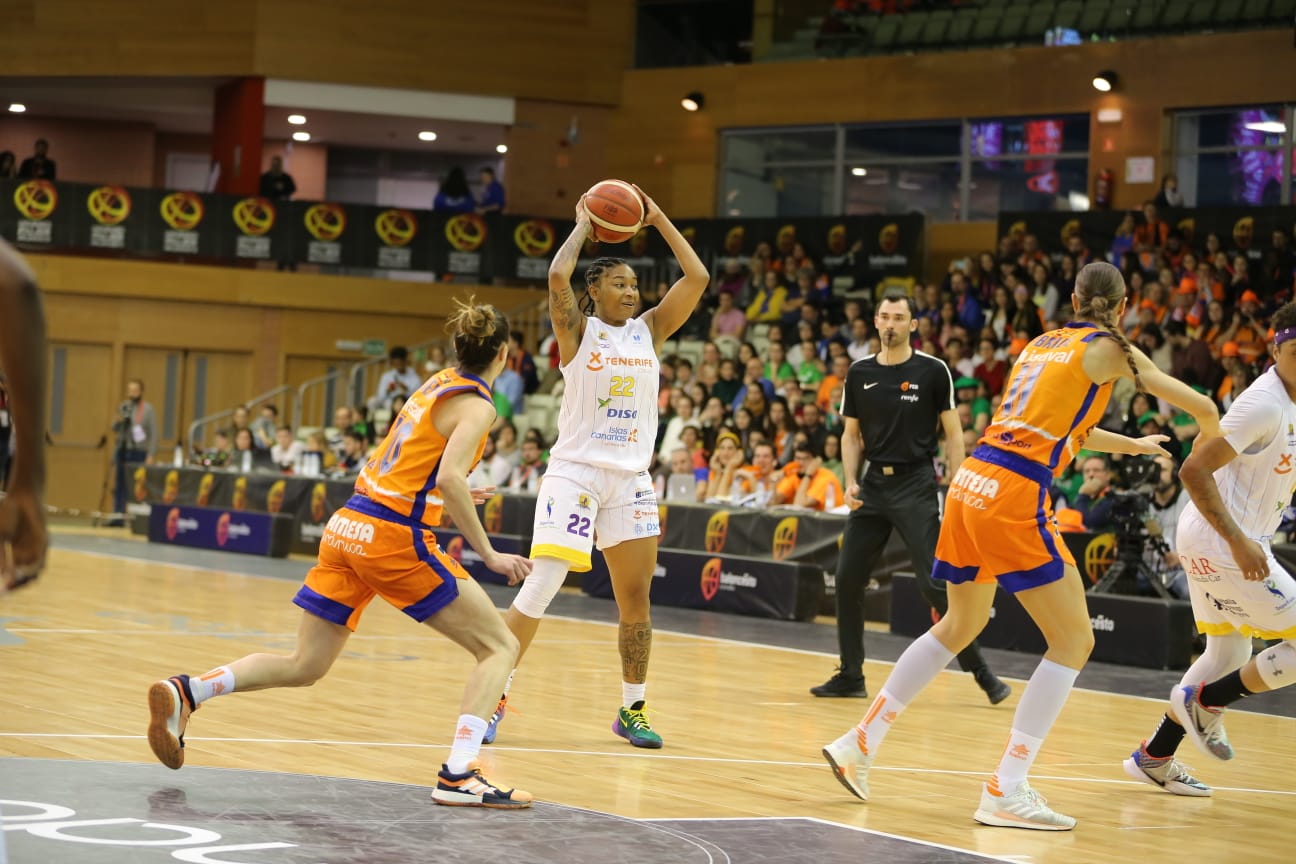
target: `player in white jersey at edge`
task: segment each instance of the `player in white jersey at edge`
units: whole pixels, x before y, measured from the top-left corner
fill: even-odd
[[[583,274],[593,315],[582,314],[570,284],[576,261],[591,228],[583,200],[576,205],[576,225],[549,268],[549,306],[565,384],[558,422],[558,436],[538,494],[531,551],[534,567],[505,616],[509,628],[520,642],[519,663],[536,633],[542,616],[570,571],[589,571],[595,539],[606,560],[619,613],[619,648],[622,664],[622,704],[612,731],[637,747],[660,748],[663,740],[650,726],[644,712],[646,678],[652,639],[649,598],[660,532],[657,503],[649,470],[657,431],[660,376],[659,347],[683,325],[695,309],[709,281],[708,271],[688,242],[654,202],[640,191],[645,203],[645,223],[658,229],[677,259],[683,274],[656,307],[634,318],[640,297],[634,269],[617,258],[598,258]],[[512,680],[511,676],[483,741],[492,743],[504,713]]]
[[[1245,697],[1296,682],[1296,580],[1277,562],[1269,543],[1296,488],[1296,303],[1287,303],[1272,316],[1274,364],[1241,394],[1221,420],[1222,436],[1197,445],[1181,467],[1180,478],[1191,499],[1179,520],[1176,545],[1189,582],[1194,615],[1199,631],[1206,635],[1206,649],[1171,693],[1170,708],[1154,734],[1123,763],[1128,774],[1177,795],[1209,796],[1211,788],[1185,772],[1173,756],[1186,733],[1202,751],[1225,761],[1234,755],[1223,726],[1223,708]],[[1285,640],[1251,656],[1252,637]]]

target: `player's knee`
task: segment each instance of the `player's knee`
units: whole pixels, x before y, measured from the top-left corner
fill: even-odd
[[[1095,645],[1095,640],[1093,631],[1089,626],[1079,630],[1060,635],[1056,635],[1048,641],[1049,650],[1059,662],[1077,669],[1087,661]]]
[[[317,662],[313,662],[308,658],[298,658],[293,668],[294,676],[289,686],[302,687],[309,687],[324,677],[328,670],[328,665]]]
[[[1291,685],[1296,678],[1296,639],[1290,639],[1265,649],[1255,656],[1256,669],[1260,677],[1271,690]]]
[[[564,583],[569,568],[567,563],[550,558],[537,558],[534,563],[532,571],[526,578],[512,604],[517,611],[528,617],[538,619],[543,617],[549,605]]]

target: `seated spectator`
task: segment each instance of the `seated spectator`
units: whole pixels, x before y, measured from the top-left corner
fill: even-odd
[[[853,362],[869,355],[870,351],[868,322],[863,318],[856,318],[850,322],[850,340],[846,347],[849,358]]]
[[[833,388],[844,384],[850,364],[849,356],[844,353],[833,358],[831,368],[831,373],[823,378],[818,387],[814,401],[819,407],[822,412],[827,412],[831,403],[831,393]]]
[[[1082,464],[1083,481],[1077,491],[1073,508],[1081,512],[1085,529],[1094,532],[1103,532],[1113,528],[1112,510],[1114,499],[1109,495],[1112,491],[1110,466],[1106,456],[1099,454],[1090,454]]]
[[[1176,208],[1184,206],[1184,198],[1179,189],[1178,176],[1173,173],[1168,173],[1163,176],[1160,188],[1153,202],[1157,207]]]
[[[259,193],[261,197],[272,200],[290,200],[297,190],[293,177],[283,170],[283,161],[281,156],[276,155],[271,158],[269,170],[262,174],[259,183]]]
[[[481,196],[477,203],[476,212],[483,214],[502,212],[505,206],[505,191],[503,186],[497,179],[494,169],[488,166],[483,166],[479,172],[479,178],[482,189]]]
[[[333,469],[334,476],[342,476],[358,473],[365,464],[367,455],[367,444],[363,435],[355,429],[348,429],[342,436],[343,443],[341,452]]]
[[[732,411],[747,403],[749,391],[754,388],[762,391],[766,401],[774,396],[776,391],[773,383],[764,377],[764,365],[759,357],[753,356],[746,362],[744,377],[730,405]],[[763,404],[761,421],[763,421]]]
[[[304,451],[303,443],[295,440],[291,427],[285,425],[277,428],[275,432],[275,442],[271,449],[271,459],[282,471],[296,471],[301,456]]]
[[[798,425],[795,417],[791,416],[786,402],[780,397],[776,397],[768,403],[767,410],[766,431],[780,461],[788,461],[792,456],[793,433],[797,430]]]
[[[945,344],[946,361],[955,377],[971,377],[975,371],[976,365],[973,359],[966,356],[964,341],[958,337],[951,337]]]
[[[795,460],[785,468],[783,479],[777,484],[772,502],[775,506],[791,506],[823,511],[835,509],[844,501],[843,488],[833,472],[823,467],[822,455],[804,438],[799,437],[794,447]]]
[[[671,503],[680,503],[701,502],[705,497],[707,481],[700,476],[687,449],[680,447],[671,452],[667,470],[657,476],[657,490],[659,499]]]
[[[985,383],[989,395],[996,395],[1001,393],[1009,370],[1007,363],[998,356],[998,347],[994,339],[984,338],[979,341],[979,354],[981,361],[974,373],[974,377]]]
[[[1123,256],[1134,251],[1135,243],[1134,236],[1135,220],[1133,212],[1126,212],[1113,238],[1109,252],[1109,258],[1114,263],[1120,262]]]
[[[250,470],[252,455],[256,450],[255,441],[250,428],[245,427],[234,430],[233,437],[233,449],[231,453],[229,467],[238,470]]]
[[[734,472],[734,482],[738,486],[734,496],[749,499],[752,507],[765,507],[773,497],[775,488],[782,475],[777,470],[777,464],[773,446],[768,442],[761,441],[752,447],[752,460],[750,465],[742,466]]]
[[[333,468],[337,462],[337,457],[333,449],[327,445],[324,433],[320,431],[314,431],[307,435],[304,444],[302,464],[303,464],[303,473],[311,473],[316,474]],[[310,471],[308,467],[312,461],[314,470]]]
[[[707,483],[704,500],[731,499],[735,490],[734,482],[736,472],[745,463],[745,455],[740,446],[738,435],[727,429],[719,432],[714,450],[709,461]]]
[[[822,467],[832,472],[844,490],[845,486],[844,468],[841,460],[840,437],[837,433],[830,433],[825,436],[823,448],[824,456]],[[971,453],[970,448],[965,451]]]
[[[1188,335],[1186,325],[1179,321],[1170,321],[1164,330],[1171,348],[1170,376],[1191,385],[1199,385],[1211,391],[1218,387],[1220,370],[1205,343]]]
[[[767,362],[764,367],[763,377],[776,385],[787,378],[795,378],[796,374],[792,366],[786,361],[786,350],[781,342],[770,342],[767,349]]]
[[[18,167],[15,154],[11,151],[5,150],[0,152],[0,179],[12,179],[18,177]]]
[[[764,283],[746,311],[746,318],[751,323],[764,322],[769,323],[781,321],[783,306],[788,294],[788,290],[781,282],[778,273],[770,271],[765,273]]]
[[[520,462],[513,470],[509,479],[508,488],[515,491],[537,492],[542,478],[547,466],[543,458],[543,442],[529,433],[520,448]]]
[[[343,436],[346,431],[354,430],[356,423],[355,413],[350,406],[342,405],[335,408],[333,429],[329,432],[328,443],[330,449],[334,452],[335,456],[340,456],[343,449]]]
[[[515,414],[523,413],[524,408],[524,401],[526,382],[518,372],[506,365],[496,379],[493,389],[494,402],[499,413],[506,418],[510,418]]]
[[[521,331],[513,330],[510,334],[509,343],[508,368],[517,373],[523,383],[523,394],[528,395],[536,393],[540,386],[537,367],[533,357],[525,348],[523,335]]]
[[[666,421],[658,454],[658,458],[664,461],[668,459],[670,453],[680,446],[681,434],[685,423],[691,422],[698,425],[699,419],[696,405],[691,397],[684,393],[680,393],[672,402],[673,412],[670,418]]]
[[[230,434],[224,430],[219,430],[214,433],[213,445],[205,451],[199,460],[203,466],[217,468],[224,467],[229,463],[231,451]]]
[[[414,393],[422,386],[424,379],[419,372],[409,365],[408,350],[403,346],[392,346],[389,352],[390,367],[380,376],[376,390],[367,402],[372,411],[389,406],[393,398],[397,396],[407,397]]]
[[[734,295],[727,292],[721,292],[718,296],[718,307],[712,316],[709,331],[709,338],[715,340],[727,337],[741,341],[745,335],[748,324],[748,316],[734,304]]]
[[[512,471],[521,461],[521,452],[517,437],[517,429],[511,421],[504,421],[497,429],[495,434],[496,466],[492,468],[492,485],[501,486],[506,485],[511,475]]]
[[[436,212],[456,214],[470,213],[475,210],[476,205],[462,168],[458,167],[452,167],[446,176],[434,198],[432,209]]]
[[[1134,229],[1134,243],[1136,251],[1143,253],[1154,253],[1165,245],[1169,232],[1169,225],[1163,220],[1159,218],[1157,207],[1154,201],[1149,200],[1143,203],[1143,219],[1141,224]],[[1149,260],[1145,259],[1143,269],[1150,269],[1147,265]]]
[[[250,427],[253,434],[255,446],[259,449],[269,449],[274,445],[276,438],[276,431],[278,427],[278,409],[274,404],[266,402],[261,406],[260,416],[251,422]]]
[[[231,438],[238,429],[249,428],[250,422],[250,416],[247,407],[242,405],[238,405],[233,409],[230,426]]]
[[[42,179],[50,181],[56,180],[56,164],[54,160],[48,158],[48,142],[44,139],[38,139],[34,146],[34,155],[23,160],[18,172],[18,177],[22,179]]]

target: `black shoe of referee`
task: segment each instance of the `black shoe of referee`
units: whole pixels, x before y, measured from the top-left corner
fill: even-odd
[[[987,667],[982,667],[974,672],[974,678],[979,687],[985,692],[990,704],[996,705],[1004,701],[1012,692],[1012,688],[1001,680]]]
[[[810,688],[810,692],[817,697],[844,697],[867,698],[868,694],[862,674],[858,675],[848,675],[840,667],[833,676],[823,684]]]

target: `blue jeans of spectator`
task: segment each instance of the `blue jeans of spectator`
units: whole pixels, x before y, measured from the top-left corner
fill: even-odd
[[[127,501],[127,495],[128,489],[132,488],[133,471],[130,466],[140,465],[146,462],[148,454],[146,450],[125,449],[118,451],[115,475],[113,505],[113,513],[124,514]]]

